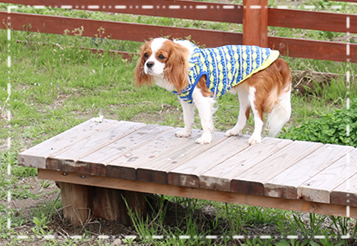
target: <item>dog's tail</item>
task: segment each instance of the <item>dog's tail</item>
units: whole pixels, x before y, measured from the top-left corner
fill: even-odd
[[[291,103],[290,99],[291,93],[291,81],[292,79],[290,70],[288,65],[283,59],[278,59],[276,62],[279,72],[282,77],[282,81],[281,90],[271,112],[268,115],[267,122],[267,126],[269,130],[269,136],[274,137],[277,135],[284,125],[289,119],[291,115]]]

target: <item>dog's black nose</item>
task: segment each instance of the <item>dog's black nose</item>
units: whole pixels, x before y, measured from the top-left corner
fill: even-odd
[[[154,66],[154,62],[150,61],[151,62],[147,62],[146,66],[149,68],[153,67]]]

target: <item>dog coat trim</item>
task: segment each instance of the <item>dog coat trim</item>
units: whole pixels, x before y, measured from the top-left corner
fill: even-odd
[[[176,94],[183,100],[189,103],[192,103],[192,93],[202,75],[206,75],[207,87],[212,93],[214,98],[220,97],[233,87],[247,79],[254,74],[266,68],[274,62],[279,57],[279,51],[268,49],[270,48],[261,48],[256,46],[234,45],[229,45],[215,48],[199,49],[197,46],[190,42],[194,49],[189,59],[189,71],[188,75],[189,79],[189,84],[186,88],[179,92],[173,91]]]

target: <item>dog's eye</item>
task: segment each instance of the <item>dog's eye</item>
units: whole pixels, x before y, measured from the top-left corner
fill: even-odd
[[[148,58],[149,57],[148,53],[145,53],[144,56],[144,58]]]
[[[164,60],[165,58],[165,56],[161,54],[157,57],[161,60]]]

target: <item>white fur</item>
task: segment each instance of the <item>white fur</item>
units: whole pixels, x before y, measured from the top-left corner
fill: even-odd
[[[195,88],[192,95],[193,100],[196,104],[190,104],[180,99],[180,102],[182,106],[183,110],[184,123],[185,125],[184,129],[174,134],[178,137],[187,137],[191,136],[192,130],[192,126],[194,122],[195,106],[198,110],[201,121],[203,132],[202,136],[196,140],[196,143],[202,144],[206,144],[211,143],[212,139],[212,133],[214,129],[214,125],[212,117],[215,111],[214,105],[216,101],[212,98],[204,97],[201,92],[200,88]]]
[[[178,137],[190,137],[192,133],[192,128],[194,121],[195,110],[195,106],[194,104],[190,104],[182,100],[180,100],[181,106],[182,104],[184,123],[184,129],[174,134]]]
[[[261,141],[261,134],[263,127],[263,121],[262,121],[256,108],[255,107],[255,93],[256,89],[253,87],[249,87],[248,98],[253,114],[254,118],[254,130],[252,135],[249,139],[248,141],[250,145],[258,143],[262,142]]]
[[[288,121],[291,115],[291,103],[290,99],[291,93],[291,85],[289,89],[289,90],[278,98],[278,103],[275,103],[272,112],[268,113],[267,126],[269,129],[269,134],[267,134],[271,137],[275,137],[282,128],[284,124]]]
[[[231,129],[227,131],[225,135],[228,136],[232,136],[239,135],[243,132],[242,131],[246,124],[247,119],[246,116],[246,111],[250,106],[249,100],[248,99],[248,95],[250,95],[246,92],[246,88],[241,84],[242,85],[238,85],[236,90],[237,90],[240,107],[239,112],[238,120],[235,126]]]
[[[239,113],[238,120],[235,126],[231,129],[227,131],[225,135],[228,136],[241,135],[242,131],[246,124],[247,119],[246,116],[246,110],[250,107],[253,113],[254,119],[254,131],[252,135],[248,141],[250,145],[262,142],[261,141],[261,134],[263,126],[263,122],[260,117],[254,103],[255,99],[255,87],[249,87],[247,94],[246,88],[240,84],[237,88],[238,96],[240,104],[240,108]]]
[[[202,136],[196,140],[196,143],[202,144],[206,144],[211,143],[212,139],[212,133],[214,129],[213,116],[215,109],[214,107],[215,101],[213,98],[209,97],[204,97],[202,94],[200,89],[196,87],[193,92],[192,96],[194,104],[197,107],[201,121],[203,132]],[[185,112],[184,114],[184,119],[185,117]]]

